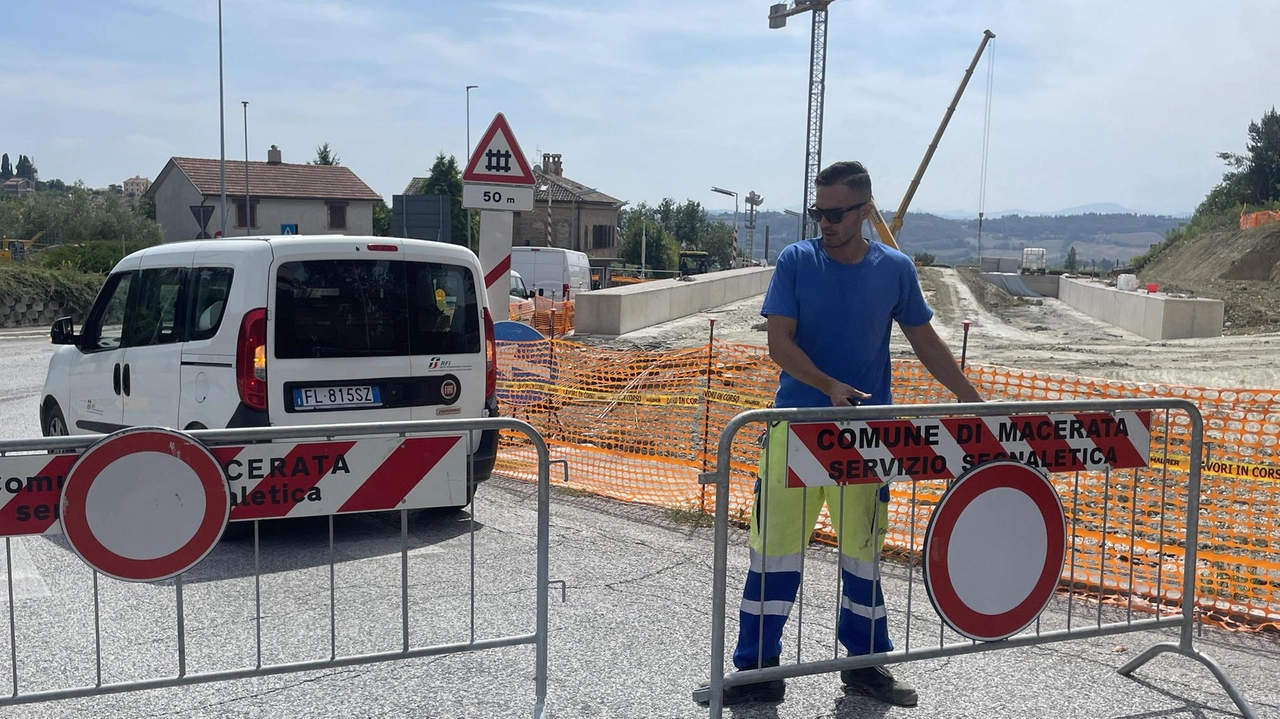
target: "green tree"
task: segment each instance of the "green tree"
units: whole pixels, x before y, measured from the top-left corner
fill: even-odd
[[[674,270],[678,268],[680,246],[673,234],[666,229],[660,219],[661,204],[657,210],[641,202],[634,208],[622,211],[619,216],[622,234],[620,255],[628,265],[639,265],[641,261],[641,251],[643,243],[645,264],[649,269],[660,270]]]
[[[28,238],[40,231],[45,231],[49,238],[56,238],[67,245],[97,241],[111,241],[118,252],[121,239],[155,245],[161,240],[160,228],[154,221],[147,219],[143,209],[131,205],[123,196],[110,193],[96,196],[81,183],[76,183],[65,194],[47,192],[0,200],[0,234],[15,238]]]
[[[331,149],[329,143],[326,142],[316,147],[316,158],[307,164],[319,165],[336,166],[340,165],[340,158]]]
[[[1067,272],[1072,273],[1076,272],[1078,265],[1078,259],[1077,252],[1074,246],[1071,246],[1064,262],[1064,270]]]
[[[376,236],[390,236],[392,229],[392,209],[381,199],[374,203],[373,210],[373,234]]]
[[[1236,198],[1237,203],[1263,204],[1280,198],[1280,116],[1274,106],[1257,121],[1251,122],[1248,129],[1247,154],[1221,152],[1217,154],[1232,170],[1224,174],[1223,183],[1228,185],[1239,194]]]
[[[68,191],[68,186],[62,181],[56,178],[46,181],[37,181],[35,188],[38,192],[48,191],[64,193]]]
[[[733,247],[733,229],[732,224],[717,221],[709,220],[703,223],[696,249],[707,252],[713,263],[721,269],[727,269],[731,267]]]
[[[2,157],[0,157],[0,181],[6,181],[12,178],[13,174],[13,169],[8,154],[4,153]]]
[[[20,155],[18,162],[14,171],[14,175],[28,179],[34,182],[37,180],[38,172],[31,160],[26,155]]]
[[[462,208],[462,185],[461,172],[455,156],[447,156],[442,151],[435,160],[425,181],[416,189],[420,194],[435,195],[444,195],[452,197],[451,208],[450,236],[447,240],[456,244],[462,244],[466,237],[466,225],[469,213]],[[473,238],[478,238],[478,231],[472,233]]]
[[[916,264],[924,266],[932,265],[936,261],[936,257],[932,254],[925,252],[915,253],[913,260]]]
[[[1220,151],[1217,156],[1230,168],[1223,174],[1221,182],[1212,189],[1196,209],[1193,221],[1225,213],[1244,204],[1262,205],[1280,198],[1280,116],[1274,107],[1258,121],[1251,122],[1247,131],[1246,155]]]
[[[316,145],[316,159],[306,163],[309,165],[338,165],[342,164],[342,158],[329,149],[329,143],[325,141],[324,145]]]
[[[156,217],[156,211],[154,198],[145,194],[138,198],[136,205],[138,212],[147,219],[155,223]]]

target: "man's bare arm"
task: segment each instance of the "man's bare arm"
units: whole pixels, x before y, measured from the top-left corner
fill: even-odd
[[[914,327],[902,327],[902,331],[910,343],[916,355],[930,373],[962,402],[979,402],[984,401],[961,370],[948,346],[938,335],[930,323]]]
[[[833,406],[851,406],[851,399],[868,399],[870,395],[844,383],[838,381],[821,371],[796,343],[794,337],[797,326],[797,319],[776,315],[768,315],[767,320],[768,347],[771,359],[790,375],[804,383],[821,391],[831,399]]]

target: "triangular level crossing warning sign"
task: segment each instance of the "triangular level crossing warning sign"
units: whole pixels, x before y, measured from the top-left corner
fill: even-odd
[[[462,178],[464,182],[475,183],[493,183],[527,185],[535,185],[535,178],[503,114],[499,112],[494,118],[470,158]]]

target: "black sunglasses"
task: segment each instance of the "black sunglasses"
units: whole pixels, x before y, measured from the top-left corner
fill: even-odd
[[[846,213],[853,211],[870,203],[870,200],[842,208],[825,209],[812,206],[807,209],[807,213],[810,219],[816,222],[824,218],[831,224],[839,224],[843,220]]]

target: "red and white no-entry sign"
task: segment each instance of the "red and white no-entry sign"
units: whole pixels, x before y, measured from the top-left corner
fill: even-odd
[[[133,428],[110,435],[86,451],[68,473],[61,496],[61,514],[64,533],[75,554],[101,573],[126,581],[160,581],[180,574],[201,561],[218,543],[228,520],[231,498],[220,466],[206,447],[180,432],[151,428]]]
[[[931,518],[925,539],[924,575],[929,598],[941,618],[959,634],[978,641],[996,641],[1018,633],[1035,621],[1053,596],[1065,563],[1066,523],[1060,499],[1045,473],[1016,461],[1002,460],[977,467],[963,475],[949,488]]]

